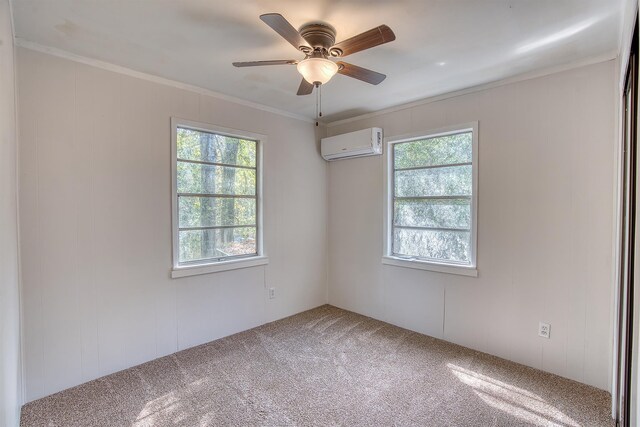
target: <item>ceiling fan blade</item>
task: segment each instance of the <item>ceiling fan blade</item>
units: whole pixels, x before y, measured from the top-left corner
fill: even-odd
[[[342,52],[339,56],[344,57],[363,50],[393,41],[396,38],[394,32],[386,25],[382,25],[343,41],[330,48],[330,51],[338,50]]]
[[[380,84],[386,77],[386,75],[361,67],[351,64],[340,61],[336,61],[339,67],[338,73],[375,85]]]
[[[314,85],[308,82],[303,78],[298,90],[297,95],[308,95],[312,93],[314,86]]]
[[[294,65],[298,63],[298,60],[266,60],[264,61],[260,61],[238,62],[232,62],[233,66],[238,67],[266,66],[269,65]]]
[[[275,13],[266,14],[260,15],[260,19],[264,22],[296,48],[305,47],[312,49],[308,43],[299,33],[282,15]]]

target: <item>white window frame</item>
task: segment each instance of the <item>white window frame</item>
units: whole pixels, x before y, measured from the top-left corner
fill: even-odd
[[[385,148],[383,156],[384,172],[384,222],[383,233],[384,251],[382,259],[383,264],[431,271],[477,277],[477,234],[478,224],[477,220],[478,188],[478,121],[431,130],[385,138]],[[447,262],[395,256],[392,251],[393,239],[391,235],[393,228],[393,195],[394,181],[393,148],[394,144],[459,133],[466,131],[472,131],[472,168],[471,225],[471,263],[467,265]]]
[[[176,278],[250,267],[268,264],[263,237],[263,220],[262,216],[263,208],[263,188],[262,184],[263,164],[262,154],[263,146],[267,142],[267,137],[261,134],[222,127],[214,125],[172,117],[171,122],[171,181],[172,219],[173,267],[171,271],[171,277]],[[243,257],[223,260],[206,260],[200,263],[179,264],[179,238],[178,234],[179,222],[177,180],[177,127],[182,127],[204,132],[214,133],[231,137],[247,139],[256,141],[256,238],[257,254]]]

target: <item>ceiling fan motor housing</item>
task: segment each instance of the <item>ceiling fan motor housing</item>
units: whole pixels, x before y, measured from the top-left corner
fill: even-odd
[[[300,34],[316,51],[320,51],[325,54],[329,54],[329,50],[335,43],[336,32],[334,28],[326,24],[320,23],[311,23],[303,26],[300,30]],[[305,51],[302,46],[300,50]],[[304,52],[308,54],[311,52]]]

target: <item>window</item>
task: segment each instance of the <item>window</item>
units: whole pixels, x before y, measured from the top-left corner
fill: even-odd
[[[389,144],[387,168],[389,176],[386,242],[386,263],[441,271],[475,275],[477,182],[477,122],[467,125],[413,136],[391,139]]]
[[[239,261],[261,256],[260,227],[260,141],[263,137],[191,122],[172,120],[173,139],[173,184],[174,270],[186,267],[220,264],[228,265],[232,261]],[[192,274],[214,271],[221,269],[206,269]],[[247,265],[233,264],[231,268],[239,268]],[[185,274],[173,274],[174,278]]]

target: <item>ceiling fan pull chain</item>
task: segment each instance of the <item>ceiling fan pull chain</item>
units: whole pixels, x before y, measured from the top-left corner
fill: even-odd
[[[320,85],[318,89],[319,95],[319,112],[318,116],[321,117],[322,117],[322,85]]]
[[[316,109],[316,126],[320,125],[319,124],[319,86],[320,85],[316,84],[316,101],[315,105]]]

